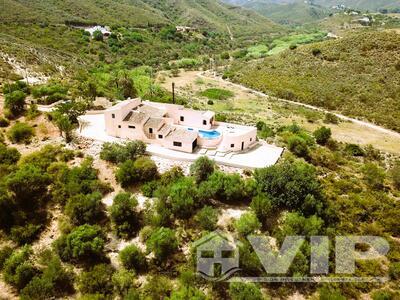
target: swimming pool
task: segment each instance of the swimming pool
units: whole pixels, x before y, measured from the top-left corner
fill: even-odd
[[[216,139],[220,137],[221,135],[222,134],[218,131],[214,130],[210,131],[202,130],[198,130],[200,137],[206,139]],[[195,130],[192,128],[188,128],[188,130],[193,131]]]

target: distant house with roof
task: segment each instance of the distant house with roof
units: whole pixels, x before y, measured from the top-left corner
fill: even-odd
[[[121,102],[105,111],[105,122],[107,134],[114,137],[136,140],[141,140],[147,143],[157,144],[169,149],[192,153],[198,147],[217,150],[221,152],[234,152],[246,150],[256,144],[257,138],[257,129],[251,126],[247,126],[218,122],[215,119],[215,113],[211,111],[204,111],[188,109],[181,105],[143,101],[140,99],[130,99]]]
[[[191,32],[195,32],[196,30],[196,28],[187,26],[176,26],[176,28],[177,32],[186,33]]]
[[[94,32],[99,31],[103,34],[104,37],[109,37],[111,34],[110,28],[106,26],[102,26],[96,25],[98,26],[86,27],[84,29],[85,31],[90,33],[91,36],[93,36]]]

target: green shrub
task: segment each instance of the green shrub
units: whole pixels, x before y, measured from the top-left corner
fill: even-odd
[[[188,299],[195,300],[206,300],[207,298],[204,293],[200,290],[196,288],[189,286],[183,286],[176,290],[172,291],[171,296],[167,299],[172,300],[184,300]]]
[[[227,52],[222,52],[224,53],[221,53],[220,57],[222,58],[220,59],[227,60],[230,58],[230,54]]]
[[[150,158],[144,157],[139,157],[136,161],[128,160],[121,164],[116,172],[116,177],[117,181],[124,187],[153,180],[158,176],[158,172],[156,164]]]
[[[227,121],[227,117],[226,114],[221,113],[217,113],[215,116],[215,120],[219,122],[225,122]]]
[[[339,124],[340,120],[337,116],[331,113],[329,113],[325,114],[325,116],[324,123],[331,124]]]
[[[68,235],[62,235],[59,239],[54,242],[54,247],[61,259],[65,261],[82,260],[95,260],[100,258],[104,255],[103,251],[105,244],[105,239],[102,231],[99,226],[93,226],[85,224],[72,230]]]
[[[171,229],[162,227],[155,230],[151,235],[146,242],[148,249],[154,253],[156,258],[160,261],[162,261],[175,252],[178,248],[178,244],[175,236],[175,232]]]
[[[5,95],[5,97],[4,108],[9,110],[13,116],[18,116],[24,111],[25,107],[25,100],[27,95],[22,91],[18,90]]]
[[[260,290],[260,288],[253,283],[252,283],[233,282],[229,284],[229,294],[232,299],[233,300],[245,300],[249,299],[256,300],[263,300],[264,298]]]
[[[392,262],[390,265],[389,269],[389,273],[390,277],[394,280],[396,280],[400,279],[400,262]]]
[[[384,170],[380,167],[373,163],[366,163],[362,169],[364,177],[364,179],[367,183],[372,189],[382,189],[384,184],[384,182],[386,175]]]
[[[190,166],[190,172],[191,176],[193,176],[198,184],[208,179],[209,176],[214,172],[215,168],[215,162],[205,156],[203,156],[199,158]]]
[[[261,228],[261,224],[257,218],[257,217],[253,212],[250,212],[243,214],[239,219],[235,221],[234,226],[238,233],[245,237],[250,234],[253,233]]]
[[[0,143],[0,164],[11,165],[12,165],[16,164],[19,160],[21,156],[21,155],[17,149],[8,147],[5,145]]]
[[[85,224],[93,224],[99,221],[105,217],[103,206],[101,201],[102,197],[101,193],[98,192],[86,195],[81,194],[71,197],[67,202],[65,209],[65,213],[69,218],[73,224],[77,226]]]
[[[200,184],[198,196],[204,201],[212,199],[215,199],[226,202],[230,202],[243,201],[248,198],[245,183],[241,178],[239,174],[227,174],[222,172],[216,171],[205,181]]]
[[[4,265],[7,260],[13,253],[13,248],[9,247],[10,246],[5,246],[0,249],[0,270],[2,270],[4,266]]]
[[[136,299],[139,300],[139,298],[131,298],[128,295],[130,289],[131,289],[135,282],[135,274],[127,270],[122,269],[112,275],[112,281],[116,294],[120,296],[124,296],[126,297],[122,299],[130,300]]]
[[[141,190],[144,196],[149,198],[153,197],[155,191],[157,190],[158,186],[158,182],[155,180],[143,184],[141,188]]]
[[[299,157],[306,158],[309,156],[309,149],[307,143],[302,137],[296,135],[289,137],[288,142],[287,140],[289,150]]]
[[[115,227],[116,233],[119,237],[123,237],[126,238],[132,236],[138,230],[139,224],[139,214],[136,209],[138,204],[137,200],[134,196],[129,193],[119,193],[114,199],[113,203],[109,210],[110,212],[110,217],[112,222]]]
[[[200,226],[203,230],[212,231],[216,229],[218,220],[218,210],[215,209],[210,206],[205,206],[196,214],[195,219],[196,221]]]
[[[171,210],[175,216],[179,218],[186,219],[190,217],[194,212],[196,207],[198,207],[197,198],[197,189],[194,181],[192,177],[187,177],[181,179],[170,186],[169,191],[169,195],[171,207]]]
[[[7,118],[3,117],[0,117],[0,126],[1,128],[8,127],[10,123],[10,122]]]
[[[372,295],[372,299],[375,300],[394,300],[398,297],[396,296],[400,296],[397,292],[396,295],[393,291],[385,290],[381,290],[374,292]]]
[[[99,42],[103,41],[104,37],[103,39],[103,35],[101,31],[99,30],[97,30],[93,32],[92,38],[96,41],[101,41]]]
[[[22,226],[16,226],[12,228],[10,234],[10,238],[15,242],[20,245],[23,245],[32,243],[38,236],[42,228],[42,225],[26,224],[28,225]]]
[[[26,144],[30,143],[32,138],[34,135],[34,129],[29,125],[25,123],[18,122],[12,126],[9,130],[7,134],[9,139],[14,143],[26,143]]]
[[[114,286],[113,288],[112,278],[114,271],[112,266],[104,264],[100,264],[95,266],[91,270],[84,272],[82,272],[79,278],[78,283],[78,287],[79,291],[83,294],[98,294],[106,296],[112,295]]]
[[[143,288],[143,292],[145,300],[146,299],[167,299],[167,297],[171,292],[173,290],[173,286],[171,282],[167,277],[163,276],[151,276]]]
[[[391,172],[393,183],[395,187],[399,190],[400,190],[400,163],[398,163],[392,168]]]
[[[332,289],[325,287],[318,289],[319,295],[319,299],[322,300],[346,300],[346,297],[341,294],[338,290]]]
[[[298,210],[305,210],[304,204],[308,196],[313,196],[316,200],[316,210],[322,200],[321,187],[316,175],[316,171],[314,167],[301,161],[292,162],[286,161],[285,162],[263,169],[257,169],[254,176],[259,189],[267,195],[271,200],[273,206],[282,207]]]
[[[273,209],[272,206],[272,202],[268,197],[267,195],[263,194],[257,194],[252,200],[252,201],[250,205],[251,208],[254,212],[260,222],[265,223],[268,217],[270,217]]]
[[[101,150],[100,154],[100,158],[107,161],[114,163],[122,163],[128,160],[135,160],[139,157],[144,155],[146,151],[146,144],[141,141],[131,141],[124,144],[112,143],[104,143]]]
[[[21,299],[30,299],[34,300],[41,299],[60,298],[65,295],[73,293],[73,272],[64,268],[60,261],[58,257],[52,257],[49,261],[45,261],[46,267],[41,275],[35,277],[29,283],[21,292]]]
[[[321,127],[315,131],[314,132],[314,136],[318,144],[322,145],[326,145],[326,144],[331,137],[332,133],[330,128],[327,128],[323,126],[324,127]]]
[[[355,144],[347,144],[345,147],[344,151],[348,154],[352,156],[356,156],[357,157],[366,155],[363,149],[359,146]]]
[[[145,255],[139,248],[134,245],[132,245],[125,247],[119,254],[119,258],[121,262],[122,265],[128,270],[133,270],[137,272],[144,271],[146,268],[146,264],[147,264]]]
[[[4,280],[15,287],[19,290],[23,289],[37,274],[37,270],[30,262],[32,251],[29,246],[26,246],[21,249],[14,251],[10,257],[5,261],[3,269],[4,275]]]

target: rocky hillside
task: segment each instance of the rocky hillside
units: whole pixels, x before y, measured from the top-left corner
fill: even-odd
[[[140,27],[157,26],[173,23],[184,25],[190,25],[223,31],[227,31],[227,26],[231,27],[232,31],[239,33],[247,32],[251,29],[253,33],[270,31],[277,28],[277,25],[260,15],[251,11],[221,3],[216,0],[195,1],[191,0],[166,0],[162,1],[154,0],[92,0],[84,1],[70,0],[66,1],[48,0],[4,0],[0,12],[0,23],[59,23],[115,25]]]
[[[400,67],[400,35],[395,33],[373,31],[371,32],[356,32],[348,35],[341,39],[328,41],[299,47],[295,49],[286,51],[281,54],[269,57],[263,61],[254,63],[251,67],[247,63],[245,69],[240,65],[233,68],[230,75],[234,80],[262,91],[284,98],[339,111],[351,116],[364,118],[400,132]]]
[[[330,9],[313,3],[299,0],[253,0],[249,1],[233,0],[226,0],[226,2],[234,5],[238,5],[255,11],[277,23],[293,25],[301,24],[313,22],[321,19],[329,15]]]

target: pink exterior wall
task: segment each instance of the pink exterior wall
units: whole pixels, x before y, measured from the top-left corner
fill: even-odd
[[[180,151],[184,152],[191,153],[193,152],[192,145],[192,143],[182,143],[182,147],[178,147],[173,145],[173,141],[168,140],[164,140],[162,144],[165,148],[171,149],[173,150]]]
[[[211,129],[213,124],[212,124],[209,116],[203,116],[204,112],[191,109],[184,108],[184,106],[180,105],[171,104],[165,103],[159,103],[144,101],[144,104],[148,105],[162,109],[166,109],[168,117],[174,120],[174,124],[191,127],[201,128],[202,129],[207,130]],[[181,121],[181,116],[184,117],[184,121]],[[206,125],[203,124],[204,119],[206,121]]]
[[[255,128],[250,127],[246,127],[247,130],[243,130],[243,132],[233,133],[224,132],[222,141],[220,145],[220,149],[224,151],[241,151],[242,149],[242,142],[243,144],[243,150],[247,149],[257,141],[257,129]]]
[[[132,124],[123,121],[127,114],[141,103],[151,106],[166,110],[168,117],[163,118],[163,123],[171,125],[181,125],[198,129],[209,130],[213,128],[213,125],[217,125],[222,137],[214,139],[205,139],[198,135],[197,142],[198,145],[206,148],[218,148],[219,151],[241,151],[243,142],[243,150],[247,149],[257,141],[257,129],[253,127],[237,125],[213,121],[214,124],[210,124],[210,119],[213,119],[214,115],[209,113],[204,117],[204,112],[184,108],[183,106],[178,105],[150,102],[146,101],[142,102],[138,99],[124,101],[105,111],[104,115],[107,135],[134,140],[141,140],[147,143],[158,144],[170,149],[185,152],[192,153],[192,143],[182,142],[182,147],[173,146],[173,140],[166,140],[164,135],[162,139],[158,138],[160,128],[162,127],[162,123],[157,125],[158,128],[153,128],[153,135],[144,132],[143,126],[147,121],[146,117],[141,124]],[[184,116],[184,121],[180,121],[180,116]],[[207,125],[203,125],[203,120],[207,121]],[[232,133],[228,127],[233,126]],[[136,128],[129,128],[133,126]]]
[[[141,99],[136,99],[132,100],[127,100],[120,103],[116,105],[105,111],[104,115],[105,117],[105,121],[106,131],[108,135],[119,137],[123,137],[123,130],[117,127],[120,125],[123,126],[123,120],[129,111],[136,107],[141,103]],[[115,118],[112,117],[114,114]]]

